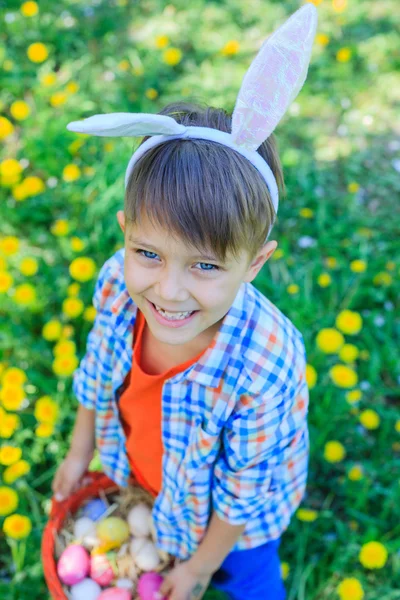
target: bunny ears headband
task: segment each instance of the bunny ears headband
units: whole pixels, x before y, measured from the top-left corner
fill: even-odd
[[[231,134],[212,128],[180,125],[171,117],[162,115],[141,113],[120,113],[98,114],[80,121],[69,122],[67,130],[99,136],[133,137],[152,136],[135,151],[130,160],[125,175],[125,189],[135,163],[152,147],[174,139],[202,139],[211,140],[234,149],[249,160],[258,170],[266,181],[276,213],[278,208],[278,187],[274,176],[268,164],[257,151],[258,147],[269,137],[302,87],[306,78],[317,25],[317,10],[313,4],[308,3],[291,15],[289,19],[264,42],[244,77],[233,112]]]

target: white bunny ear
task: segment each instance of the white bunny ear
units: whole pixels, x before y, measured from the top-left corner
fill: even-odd
[[[232,118],[232,130],[231,134],[237,144],[251,150],[256,150],[271,134],[302,87],[306,78],[316,30],[318,17],[317,10],[313,4],[308,3],[298,10],[264,42],[245,75],[238,96]]]
[[[116,136],[120,137],[127,136],[148,136],[160,134],[170,135],[183,133],[187,127],[177,123],[171,116],[141,113],[110,113],[108,114],[100,114],[94,115],[81,121],[70,122],[66,128],[71,131],[90,134],[98,136]]]

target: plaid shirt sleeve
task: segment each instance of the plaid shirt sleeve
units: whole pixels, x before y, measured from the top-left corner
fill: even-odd
[[[305,377],[305,365],[304,362],[296,385],[285,386],[274,396],[241,396],[238,404],[224,428],[223,435],[223,450],[215,463],[212,493],[213,507],[219,518],[233,525],[240,525],[258,516],[263,510],[279,484],[279,465],[290,457],[292,461],[296,460],[295,452],[291,447],[302,435],[307,424],[306,417],[308,406],[308,389]]]
[[[89,409],[94,409],[97,395],[96,388],[96,380],[98,360],[97,357],[98,350],[104,331],[109,319],[105,307],[106,295],[103,288],[106,287],[109,264],[109,261],[106,261],[100,271],[95,285],[95,289],[92,301],[97,312],[93,326],[88,335],[86,347],[86,352],[73,376],[73,391],[80,404]]]

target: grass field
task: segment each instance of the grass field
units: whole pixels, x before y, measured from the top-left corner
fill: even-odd
[[[0,2],[0,464],[0,596],[2,600],[48,599],[40,557],[41,536],[50,502],[52,478],[66,451],[77,404],[71,390],[72,374],[82,356],[95,313],[92,301],[96,276],[104,261],[124,243],[115,215],[123,207],[124,173],[132,151],[132,140],[82,136],[66,131],[67,122],[102,112],[157,112],[164,104],[177,99],[200,100],[232,110],[243,77],[264,38],[302,4],[298,1],[214,0],[129,2],[125,0]],[[276,130],[288,193],[280,202],[278,220],[270,239],[278,240],[278,249],[253,282],[303,333],[307,351],[307,378],[310,390],[309,422],[311,449],[307,494],[283,536],[280,553],[288,600],[400,600],[400,370],[399,351],[400,128],[399,111],[400,89],[397,3],[393,0],[315,0],[320,16],[307,83]]]

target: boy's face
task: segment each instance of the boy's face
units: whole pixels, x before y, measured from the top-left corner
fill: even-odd
[[[250,264],[249,255],[244,250],[238,262],[228,256],[226,264],[222,264],[210,256],[201,256],[196,248],[184,246],[182,242],[176,242],[165,230],[153,228],[149,221],[144,222],[140,230],[134,225],[125,226],[124,211],[118,211],[117,220],[125,236],[125,251],[124,274],[128,293],[143,314],[152,335],[162,344],[173,346],[189,344],[197,338],[199,342],[214,336],[233,303],[242,282],[251,282],[277,247],[277,241],[269,241]],[[150,303],[154,303],[158,306],[171,312],[199,311],[181,327],[173,327],[159,322]]]

